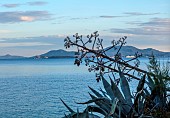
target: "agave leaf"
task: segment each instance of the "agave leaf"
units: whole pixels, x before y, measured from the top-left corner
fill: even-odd
[[[85,118],[89,118],[89,114],[87,113],[86,113],[82,112],[84,113],[79,113],[78,117],[77,116],[77,114],[75,114],[70,118]]]
[[[129,84],[126,78],[122,72],[120,68],[121,67],[118,67],[120,79],[120,86],[126,100],[129,105],[132,106],[132,102],[130,89]]]
[[[89,100],[86,102],[75,102],[78,104],[89,104],[94,102],[101,101],[107,103],[108,105],[111,104],[111,103],[109,99],[104,97],[96,98],[98,97],[92,96],[90,93],[90,95],[92,99],[93,100]]]
[[[121,105],[119,105],[119,118],[121,118],[121,113],[122,109]]]
[[[155,75],[154,77],[154,81],[155,85],[159,85],[160,84],[159,80]]]
[[[145,88],[143,89],[146,95],[149,96],[150,96],[150,94],[148,90],[146,89],[148,88]]]
[[[89,114],[89,118],[102,118],[98,116],[93,114]]]
[[[144,105],[144,100],[145,98],[141,95],[138,100],[138,114],[142,114],[144,110],[144,107],[143,109]]]
[[[119,100],[116,98],[115,98],[112,104],[110,114],[108,115],[110,115],[114,114]]]
[[[154,82],[149,74],[147,74],[148,78],[147,76],[148,82],[147,83],[149,87],[151,90],[152,91],[155,87],[155,86]]]
[[[108,113],[109,111],[110,113],[110,109],[111,109],[109,104],[106,102],[100,101],[96,101],[95,104],[97,105]],[[96,99],[96,97],[89,93],[89,95],[90,95],[92,99]]]
[[[102,91],[103,96],[107,98],[106,92],[100,88],[101,93]]]
[[[71,113],[72,114],[77,113],[73,111],[61,98],[60,99],[65,106]]]
[[[95,98],[86,102],[77,103],[77,102],[75,103],[80,104],[88,104],[99,101],[103,100],[103,98]]]
[[[138,92],[143,89],[145,81],[146,75],[147,74],[143,75],[138,84],[137,88],[137,92]]]
[[[115,97],[117,97],[120,101],[124,103],[125,101],[125,100],[122,94],[117,86],[109,76],[111,83],[111,87]],[[114,98],[114,100],[115,100],[115,99]]]
[[[89,86],[88,86],[93,93],[98,97],[103,97],[101,94]]]
[[[107,93],[112,100],[114,100],[115,97],[112,90],[111,86],[102,75],[102,79],[103,85]]]
[[[87,107],[86,110],[88,110],[90,112],[96,112],[101,114],[105,116],[108,114],[108,113],[99,107],[95,105],[91,105]]]
[[[86,112],[82,112],[84,113],[75,113],[74,115],[68,114],[70,115],[64,115],[66,116],[61,118],[101,118],[99,116]]]
[[[166,91],[170,91],[170,87],[168,87],[167,86]]]
[[[89,114],[89,118],[102,118],[98,116],[93,114]]]
[[[95,99],[98,98],[93,95],[89,93],[89,94],[92,99]]]
[[[72,116],[64,114],[66,116],[62,118],[70,118]]]
[[[68,115],[64,114],[64,117],[61,118],[72,118],[71,114]]]
[[[77,118],[79,117],[79,109],[77,107]]]
[[[111,78],[110,78],[112,89],[115,96],[116,97],[118,98],[121,103],[122,104],[118,103],[118,105],[121,105],[125,110],[126,111],[121,113],[125,114],[128,113],[130,110],[131,108],[128,104],[127,106],[127,102],[120,91],[116,84],[115,84]],[[125,105],[122,105],[123,104]]]
[[[137,93],[134,100],[134,108],[137,113],[138,110],[138,106],[139,108],[138,101],[139,100],[141,95],[143,91],[142,89],[141,91],[137,92]]]

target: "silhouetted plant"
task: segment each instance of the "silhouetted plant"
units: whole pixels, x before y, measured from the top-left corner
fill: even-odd
[[[170,67],[168,63],[167,62],[165,66],[164,62],[162,67],[159,61],[158,62],[154,55],[151,55],[149,59],[149,64],[147,65],[149,72],[149,81],[147,81],[153,84],[149,84],[150,86],[149,85],[151,92],[150,98],[154,103],[158,103],[157,107],[156,108],[154,116],[159,117],[165,117],[166,111],[170,111],[170,106],[168,106],[169,102],[168,99],[167,95],[168,96],[167,92],[170,91],[170,76],[169,67]]]
[[[169,78],[169,68],[165,67],[162,71],[155,58],[151,58],[148,67],[149,71],[144,70],[139,68],[140,63],[138,59],[141,55],[141,54],[136,53],[134,58],[126,60],[121,56],[120,50],[126,43],[125,41],[127,37],[125,36],[121,38],[117,41],[113,40],[111,46],[106,48],[103,45],[103,39],[100,39],[97,31],[92,34],[87,36],[87,40],[82,40],[83,36],[77,33],[72,37],[76,40],[72,40],[70,37],[66,37],[65,42],[65,47],[69,48],[75,45],[77,49],[77,53],[74,65],[75,64],[79,67],[84,60],[85,65],[89,67],[88,69],[91,73],[92,71],[96,73],[96,79],[98,82],[102,80],[103,85],[105,90],[101,90],[101,92],[99,92],[90,87],[91,92],[92,91],[94,95],[90,94],[92,99],[86,102],[77,104],[88,104],[87,108],[81,113],[74,111],[69,107],[62,101],[63,103],[68,109],[72,114],[65,116],[70,118],[75,117],[81,118],[86,117],[86,118],[91,117],[98,118],[98,116],[93,114],[93,112],[97,112],[105,116],[105,118],[128,117],[142,117],[140,118],[147,117],[151,118],[154,117],[166,117],[166,113],[169,109],[168,110],[167,91],[169,90],[168,86]],[[132,79],[139,80],[137,88],[135,94],[132,96],[128,81]],[[108,56],[107,52],[112,49],[116,50],[116,53],[112,57]],[[106,78],[110,79],[110,83],[105,79]],[[117,87],[120,83],[120,89]],[[91,105],[91,103],[95,103],[95,105]],[[131,63],[134,62],[134,64]]]

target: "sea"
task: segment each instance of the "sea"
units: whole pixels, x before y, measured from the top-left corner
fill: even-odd
[[[97,82],[95,78],[95,72],[89,72],[87,67],[83,64],[79,66],[74,65],[74,58],[65,58],[63,59],[18,59],[4,60],[0,60],[0,118],[60,118],[69,113],[67,109],[63,104],[60,99],[64,100],[66,104],[76,111],[79,109],[79,111],[83,111],[83,109],[88,105],[79,105],[75,102],[85,102],[90,99],[88,92],[90,92],[88,86],[98,90],[103,87],[101,82]],[[140,68],[146,68],[146,64],[148,63],[148,59],[146,58],[139,59],[141,63]],[[136,82],[132,81],[130,84],[130,88],[135,90]],[[166,62],[167,59],[159,59]]]

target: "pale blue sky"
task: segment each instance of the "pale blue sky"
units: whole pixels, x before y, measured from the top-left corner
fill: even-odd
[[[38,1],[34,0],[1,0],[0,5],[0,55],[9,54],[17,55],[30,56],[43,53],[51,50],[60,49],[64,49],[63,39],[67,36],[71,36],[72,34],[79,33],[83,35],[89,34],[97,30],[105,41],[106,46],[110,44],[111,40],[127,35],[128,37],[127,41],[128,45],[132,45],[141,48],[153,48],[164,51],[170,51],[170,1],[168,0],[42,0]]]

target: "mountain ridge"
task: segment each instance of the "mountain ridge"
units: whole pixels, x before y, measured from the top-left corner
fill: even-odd
[[[6,55],[0,56],[0,59],[22,59],[27,57],[13,55],[7,54]]]
[[[122,57],[131,56],[135,55],[135,53],[143,54],[142,55],[143,57],[147,57],[151,55],[152,53],[157,57],[170,57],[170,52],[163,52],[152,48],[140,49],[133,46],[123,46],[120,51],[119,53],[121,53]],[[38,55],[30,57],[28,58],[74,58],[75,56],[76,51],[68,51],[61,49],[57,49],[59,50],[51,50],[45,53]],[[25,57],[12,55],[6,54],[8,55],[0,56],[0,59],[22,59],[27,57]],[[111,57],[115,55],[117,51],[113,48],[109,50],[106,53],[107,55]],[[116,46],[116,47],[118,50],[120,46]],[[106,48],[104,49],[106,49],[110,48],[108,47]]]
[[[123,46],[120,51],[121,55],[125,57],[131,55],[136,55],[134,54],[138,52],[138,53],[143,55],[141,56],[147,57],[145,56],[149,56],[153,53],[156,57],[170,57],[170,52],[163,52],[152,48],[140,49],[133,46]],[[115,53],[118,51],[116,50],[112,49],[110,50],[105,54],[107,54],[111,56],[113,56],[113,53]],[[116,46],[117,49],[121,46]]]

